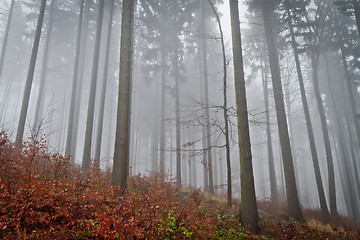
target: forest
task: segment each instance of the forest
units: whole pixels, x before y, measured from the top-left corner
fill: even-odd
[[[37,0],[0,0],[0,239],[360,239],[360,0]]]

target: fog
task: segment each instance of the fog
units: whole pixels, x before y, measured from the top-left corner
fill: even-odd
[[[359,119],[360,40],[354,10],[342,8],[342,1],[305,1],[292,9],[293,31],[289,26],[286,1],[274,1],[270,22],[279,59],[283,99],[287,126],[279,126],[272,79],[273,69],[266,37],[260,1],[239,1],[250,138],[256,197],[258,201],[274,201],[274,194],[269,182],[275,180],[279,204],[286,204],[286,188],[281,141],[279,134],[284,128],[288,130],[298,195],[301,207],[305,209],[320,209],[319,182],[323,185],[325,203],[332,213],[330,198],[334,186],[337,213],[360,221],[360,176],[360,136]],[[166,1],[138,0],[135,7],[135,19],[133,29],[129,171],[130,177],[139,174],[149,175],[161,171],[175,178],[177,173],[177,159],[181,160],[181,185],[199,188],[225,196],[228,187],[226,157],[231,157],[232,198],[241,198],[240,159],[229,2],[220,0],[212,0],[220,17],[224,35],[226,62],[226,95],[227,105],[225,111],[228,127],[229,147],[227,151],[224,111],[224,76],[221,37],[216,16],[208,0]],[[82,165],[85,153],[98,162],[102,170],[112,169],[113,162],[118,100],[121,22],[121,1],[105,0],[101,31],[98,25],[101,0],[85,0],[79,38],[80,0],[47,0],[29,101],[27,110],[23,141],[31,140],[34,144],[44,143],[50,151],[72,156],[70,161]],[[25,86],[29,71],[41,1],[21,0],[3,0],[0,4],[0,42],[2,58],[0,74],[0,126],[15,142],[23,102]],[[294,45],[298,55],[305,95],[302,95],[298,71],[294,56]],[[270,180],[269,158],[273,159],[274,179]],[[91,98],[94,102],[92,123],[88,118]],[[320,179],[316,179],[316,164],[317,160]],[[85,145],[85,134],[90,137],[88,141],[90,148]],[[100,158],[96,159],[96,145],[100,150]],[[309,137],[309,128],[313,135],[314,146]],[[98,40],[99,54],[94,56]],[[329,164],[333,166],[334,177],[329,169]],[[304,112],[304,100],[309,107]],[[68,118],[72,106],[73,115]],[[102,96],[105,81],[107,86]],[[69,132],[69,121],[73,126]]]

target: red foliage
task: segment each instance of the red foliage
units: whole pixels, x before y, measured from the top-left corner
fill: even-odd
[[[257,235],[252,234],[238,222],[234,211],[226,209],[224,203],[206,199],[200,190],[185,191],[176,189],[175,184],[165,176],[160,175],[151,177],[137,176],[130,178],[127,191],[110,185],[109,175],[93,168],[85,174],[77,167],[70,165],[69,160],[58,154],[49,154],[44,143],[26,144],[21,151],[16,149],[3,133],[0,133],[0,239],[265,239],[269,237],[277,239],[319,239],[318,231],[310,230],[298,224],[290,223],[277,218],[275,222],[269,218],[262,220],[261,225],[264,229]],[[340,236],[352,239],[348,232],[339,229],[324,236],[334,239]]]

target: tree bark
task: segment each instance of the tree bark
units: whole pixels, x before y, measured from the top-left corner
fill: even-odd
[[[243,224],[250,225],[252,229],[257,229],[259,219],[255,191],[253,171],[250,137],[248,119],[246,92],[246,88],[244,74],[242,50],[240,26],[238,4],[238,0],[230,0],[231,29],[232,33],[233,51],[234,72],[235,82],[236,105],[237,109],[237,118],[239,139],[240,161],[241,187],[241,196],[240,219]]]
[[[42,0],[41,3],[40,8],[35,35],[34,43],[33,44],[30,62],[29,67],[28,74],[25,86],[20,115],[16,138],[16,146],[20,147],[22,143],[25,126],[26,119],[28,108],[29,103],[32,84],[34,76],[39,45],[41,36],[41,32],[43,23],[45,10],[46,6],[46,0]]]
[[[106,92],[108,79],[107,75],[108,75],[109,56],[110,51],[111,35],[113,20],[113,18],[114,0],[111,0],[110,4],[109,17],[109,21],[107,30],[108,36],[107,34],[107,39],[105,53],[106,53],[104,65],[103,82],[102,89],[100,97],[99,114],[97,125],[96,145],[95,148],[95,156],[94,158],[96,167],[99,168],[100,166],[100,158],[102,139],[103,126],[104,116],[105,106]]]
[[[299,57],[299,53],[296,42],[295,37],[292,20],[292,16],[289,8],[287,8],[287,14],[288,24],[290,32],[291,38],[291,43],[294,53],[295,61],[297,72],[300,89],[301,96],[306,123],[308,136],[313,163],[318,194],[320,203],[321,211],[324,216],[328,216],[329,212],[326,201],[320,170],[315,141],[310,114],[309,108],[306,95],[303,77]]]
[[[288,212],[289,217],[292,217],[298,220],[303,220],[303,216],[300,207],[294,171],[292,154],[288,129],[288,126],[286,118],[282,88],[281,78],[278,54],[276,49],[272,27],[271,9],[269,1],[262,0],[262,10],[265,30],[266,40],[268,48],[269,57],[272,79],[277,117],[279,134],[282,153],[287,196]]]
[[[98,71],[99,63],[100,47],[102,27],[104,7],[104,0],[99,0],[98,18],[97,19],[95,45],[94,51],[92,71],[90,87],[88,107],[86,127],[85,138],[82,165],[82,170],[87,171],[90,165],[91,147],[93,128],[95,105],[96,88]]]
[[[3,42],[0,58],[0,81],[1,79],[3,69],[4,61],[7,48],[7,44],[8,40],[9,32],[11,24],[13,13],[14,8],[15,0],[12,0],[10,5],[8,18],[7,20],[5,32]]]
[[[119,88],[118,99],[117,120],[115,144],[112,178],[111,181],[113,185],[117,185],[123,188],[127,187],[127,178],[129,174],[129,160],[130,126],[131,100],[132,65],[132,57],[133,51],[132,47],[133,43],[133,33],[134,11],[135,0],[123,0],[122,7],[121,45],[120,50],[120,65]]]

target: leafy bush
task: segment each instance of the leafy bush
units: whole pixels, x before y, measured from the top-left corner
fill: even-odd
[[[128,189],[120,189],[111,185],[109,175],[92,167],[87,173],[81,172],[80,168],[70,164],[69,159],[57,154],[50,154],[46,147],[46,142],[34,142],[25,144],[22,149],[16,149],[4,133],[0,133],[0,239],[296,239],[320,239],[324,238],[333,239],[356,239],[356,232],[343,228],[335,228],[331,231],[319,231],[304,224],[290,223],[281,219],[262,218],[261,223],[262,230],[257,234],[253,234],[240,224],[236,215],[237,209],[231,210],[225,208],[224,201],[211,197],[197,189],[186,189],[178,190],[173,181],[169,177],[159,174],[148,177],[139,175],[129,178]]]

